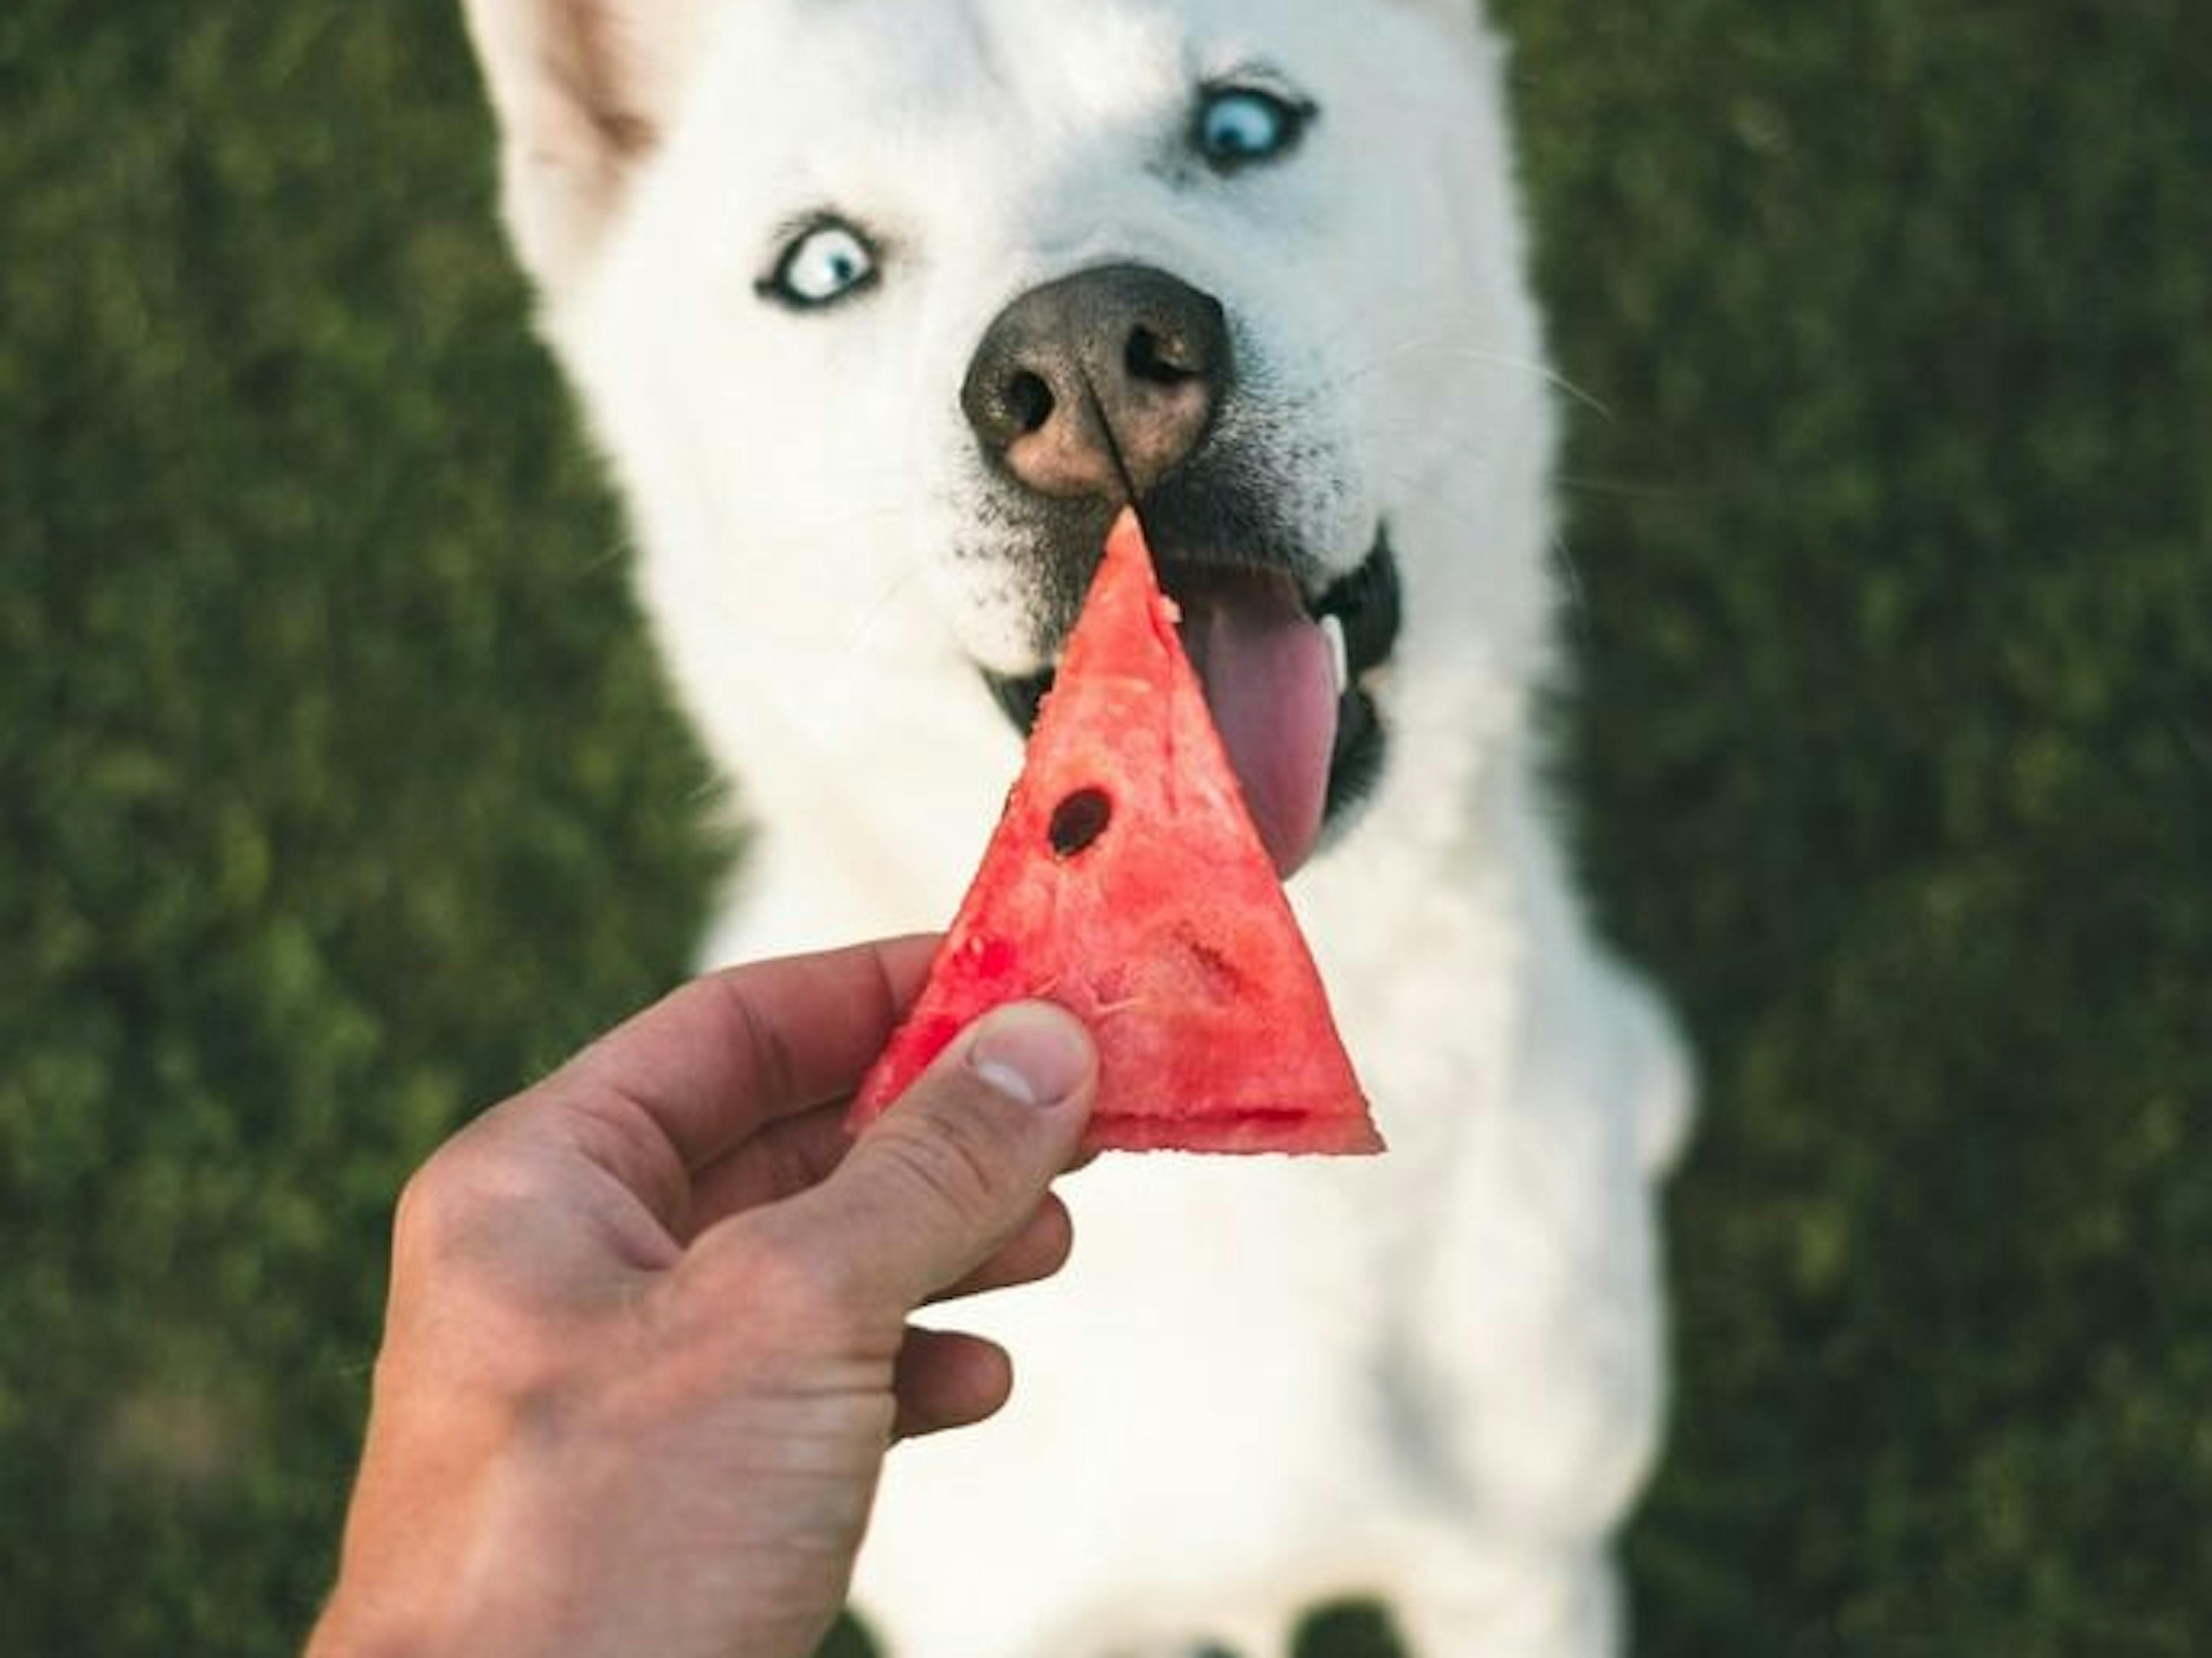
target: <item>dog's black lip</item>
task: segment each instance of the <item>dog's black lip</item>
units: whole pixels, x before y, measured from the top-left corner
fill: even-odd
[[[980,671],[992,697],[1025,741],[1033,728],[1044,697],[1052,687],[1055,676],[1054,668],[1049,667],[1025,676],[1004,676],[987,668]]]
[[[1324,799],[1323,825],[1327,829],[1339,826],[1343,815],[1369,797],[1380,779],[1388,744],[1387,731],[1372,696],[1356,683],[1350,685],[1340,699],[1336,734]]]
[[[1364,674],[1388,663],[1395,649],[1401,623],[1400,579],[1386,525],[1378,533],[1370,555],[1358,567],[1332,584],[1310,607],[1316,618],[1336,617],[1344,631],[1349,679],[1355,683]]]
[[[1379,527],[1369,554],[1360,565],[1306,601],[1316,619],[1334,616],[1343,629],[1347,662],[1347,684],[1340,699],[1338,724],[1324,802],[1325,825],[1368,796],[1378,780],[1387,745],[1387,734],[1375,699],[1359,683],[1365,674],[1387,664],[1395,649],[1401,619],[1399,575],[1387,524]],[[1025,740],[1054,679],[1055,670],[1049,665],[1028,675],[1003,675],[987,669],[980,671],[989,694]],[[1164,560],[1163,585],[1170,584]]]

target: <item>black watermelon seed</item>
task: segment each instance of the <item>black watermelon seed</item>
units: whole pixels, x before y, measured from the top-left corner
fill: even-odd
[[[1048,828],[1048,839],[1055,854],[1064,859],[1073,857],[1091,846],[1109,825],[1113,810],[1109,797],[1100,788],[1086,786],[1063,798],[1054,811]]]

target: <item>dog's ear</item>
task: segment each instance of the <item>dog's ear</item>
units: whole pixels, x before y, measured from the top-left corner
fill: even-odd
[[[631,176],[658,142],[702,46],[708,0],[464,0],[467,21],[501,132],[502,211],[519,258],[545,294],[556,299],[588,262],[622,203]]]

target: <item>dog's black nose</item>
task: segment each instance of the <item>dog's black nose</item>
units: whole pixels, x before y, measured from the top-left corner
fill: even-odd
[[[1033,289],[1012,301],[988,327],[969,368],[960,401],[985,452],[1030,489],[1054,497],[1121,496],[1127,482],[1143,492],[1196,450],[1214,417],[1231,380],[1232,349],[1220,303],[1160,270],[1122,264],[1091,270]]]

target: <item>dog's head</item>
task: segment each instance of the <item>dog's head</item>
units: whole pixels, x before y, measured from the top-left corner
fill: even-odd
[[[468,0],[504,133],[507,222],[544,300],[546,330],[580,385],[642,519],[648,593],[666,633],[720,637],[722,652],[835,665],[853,698],[906,696],[915,663],[957,656],[973,695],[993,693],[1018,725],[1032,714],[1120,501],[1136,494],[1255,817],[1285,869],[1376,779],[1391,716],[1385,682],[1421,650],[1415,607],[1455,611],[1456,671],[1534,648],[1535,501],[1550,434],[1498,113],[1496,53],[1463,0]]]

